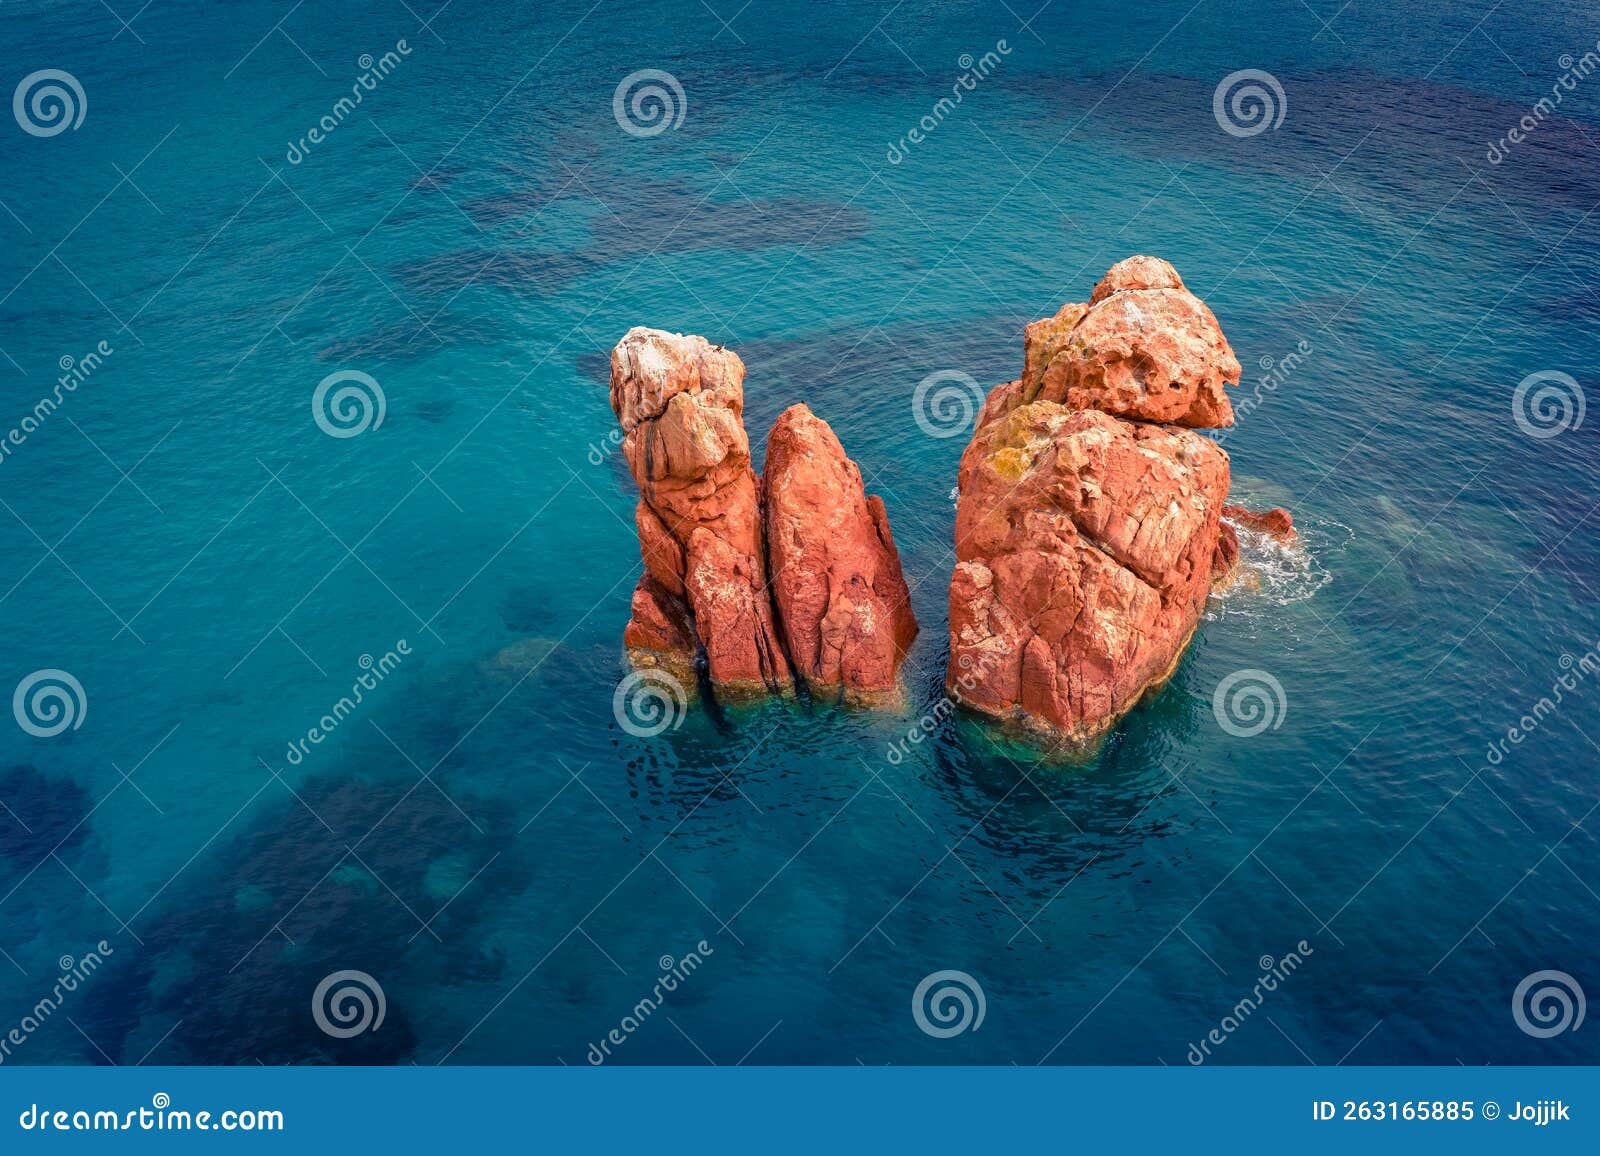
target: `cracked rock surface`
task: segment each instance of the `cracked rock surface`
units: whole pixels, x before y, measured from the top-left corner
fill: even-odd
[[[1020,389],[1023,401],[1054,400],[1076,409],[1097,409],[1123,418],[1205,428],[1232,426],[1234,415],[1223,389],[1237,384],[1242,369],[1210,309],[1185,288],[1174,267],[1156,257],[1132,257],[1112,267],[1093,291],[1088,304],[1068,304],[1054,317],[1030,323],[1025,332],[1025,368]]]
[[[736,354],[701,338],[636,327],[627,333],[612,353],[611,403],[624,431],[623,452],[640,491],[636,523],[645,572],[636,588],[623,641],[635,666],[665,669],[691,692],[702,667],[712,688],[730,695],[793,692],[797,682],[825,697],[870,702],[897,690],[900,663],[917,630],[883,502],[865,494],[859,470],[826,423],[800,404],[783,413],[770,434],[765,479],[756,477],[742,418],[744,365]]]
[[[918,632],[882,499],[865,494],[860,471],[848,457],[830,427],[802,404],[784,411],[769,434],[764,475],[769,562],[781,629],[794,669],[815,693],[861,699],[894,692],[901,660]]]
[[[793,678],[777,636],[767,592],[759,481],[751,466],[749,443],[742,421],[744,365],[737,355],[699,338],[637,327],[628,332],[612,353],[611,403],[624,431],[622,449],[641,494],[635,517],[646,572],[637,587],[625,640],[635,665],[664,667],[685,683],[696,657],[702,655],[711,684],[735,693],[788,692]]]
[[[1187,427],[1232,424],[1224,386],[1236,382],[1240,367],[1213,317],[1163,260],[1137,256],[1112,267],[1086,304],[1071,305],[1026,329],[1024,377],[992,390],[961,463],[956,531],[957,564],[950,588],[949,690],[964,706],[1060,740],[1070,752],[1088,749],[1125,712],[1172,674],[1198,622],[1216,574],[1231,563],[1218,527],[1229,484],[1229,456],[1212,441]]]

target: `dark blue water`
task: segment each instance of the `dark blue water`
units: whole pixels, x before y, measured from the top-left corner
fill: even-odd
[[[4,1057],[6,1063],[579,1062],[693,951],[700,965],[612,1048],[617,1063],[1177,1063],[1251,995],[1212,1063],[1595,1062],[1594,1024],[1542,1039],[1518,1029],[1512,993],[1530,973],[1555,969],[1600,992],[1597,504],[1597,418],[1517,422],[1517,384],[1550,370],[1593,392],[1600,315],[1600,78],[1584,78],[1496,165],[1485,155],[1600,37],[1600,6],[1283,3],[1048,4],[1027,26],[1003,5],[814,3],[692,4],[307,4],[162,0],[143,9],[21,0],[0,25],[5,94],[38,69],[70,72],[87,105],[79,127],[39,137],[0,117],[0,425],[18,429],[0,460],[0,690],[50,669],[76,678],[75,727],[46,738],[0,725],[0,1030],[21,1023],[90,950],[105,961]],[[1293,509],[1307,548],[1292,558],[1250,547],[1259,582],[1214,607],[1172,684],[1123,722],[1092,765],[1063,768],[953,718],[900,758],[889,750],[942,695],[956,463],[966,436],[928,437],[912,410],[918,381],[954,369],[989,385],[1018,375],[1023,323],[1085,296],[1108,265],[1134,252],[1165,255],[1216,312],[1244,364],[1249,411],[1225,439],[1241,499]],[[639,573],[631,481],[611,444],[605,353],[635,323],[709,335],[743,354],[752,440],[795,400],[828,419],[889,508],[920,622],[906,715],[762,704],[638,739],[612,713],[629,593]],[[339,970],[367,972],[385,993],[383,1025],[346,1039],[318,1030],[311,995]],[[1278,127],[1234,137],[1212,115],[1218,81],[1240,68],[1270,71],[1288,102]],[[985,994],[978,1029],[936,1039],[911,1014],[917,984],[939,970],[965,971]],[[682,123],[645,138],[619,128],[612,93],[635,70],[668,71],[684,91]],[[368,373],[385,396],[382,425],[328,437],[311,412],[317,383],[340,369]],[[1213,692],[1241,669],[1272,676],[1274,726],[1246,737],[1219,725]],[[292,750],[364,673],[363,655],[385,674],[324,740]],[[100,363],[28,432],[19,425],[89,353]],[[999,60],[955,108],[933,113],[971,57]],[[332,110],[385,51],[396,61],[353,110]],[[1255,985],[1293,951],[1298,967],[1264,996]],[[894,164],[887,155],[927,115],[935,126]],[[1565,674],[1562,702],[1521,724]]]

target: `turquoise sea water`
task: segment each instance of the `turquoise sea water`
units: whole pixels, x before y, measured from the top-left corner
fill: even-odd
[[[41,738],[0,717],[0,1036],[103,939],[105,963],[4,1058],[6,1063],[579,1063],[692,951],[701,965],[612,1048],[615,1063],[1177,1063],[1255,993],[1210,1063],[1571,1063],[1600,1059],[1593,1023],[1544,1039],[1519,1030],[1512,994],[1529,974],[1555,969],[1600,992],[1599,682],[1583,661],[1600,638],[1595,418],[1516,421],[1518,383],[1547,370],[1593,392],[1600,310],[1600,77],[1582,78],[1497,165],[1486,154],[1600,39],[1600,6],[1304,3],[986,4],[618,4],[152,4],[143,9],[22,0],[0,24],[5,94],[38,69],[70,72],[87,103],[78,128],[39,137],[0,117],[0,427],[13,428],[103,341],[100,365],[0,459],[0,692],[54,669],[82,685],[76,729]],[[1134,252],[1165,255],[1215,311],[1244,365],[1249,411],[1225,438],[1240,500],[1291,507],[1308,546],[1298,558],[1250,548],[1262,582],[1215,605],[1172,684],[1126,720],[1090,766],[1049,766],[964,719],[945,720],[902,758],[890,750],[942,698],[958,436],[929,437],[912,397],[929,373],[959,370],[987,387],[1021,371],[1021,325],[1086,295],[1108,265]],[[631,482],[610,438],[606,351],[635,323],[704,334],[743,355],[752,441],[795,400],[828,419],[888,507],[920,622],[904,715],[770,704],[684,717],[647,740],[618,726],[619,637],[639,570]],[[337,971],[365,971],[385,993],[382,1026],[345,1039],[318,1030],[311,994]],[[1235,137],[1212,114],[1218,81],[1241,68],[1270,72],[1287,103],[1277,128]],[[385,396],[382,424],[341,439],[313,420],[313,391],[336,370],[368,373]],[[921,1031],[911,1005],[921,980],[965,971],[985,995],[981,1025],[946,1039]],[[682,87],[682,122],[652,137],[622,131],[612,94],[636,70],[664,70]],[[1212,695],[1235,671],[1264,671],[1282,688],[1269,729],[1246,737],[1220,726]],[[289,753],[374,660],[397,659],[325,742]],[[309,150],[295,146],[398,41],[397,63]],[[998,60],[953,109],[936,103],[988,51]],[[1292,951],[1300,966],[1262,997],[1255,985]],[[1563,674],[1575,683],[1553,712],[1536,707]],[[935,127],[888,159],[925,116]]]

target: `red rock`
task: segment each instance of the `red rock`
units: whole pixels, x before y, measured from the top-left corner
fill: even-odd
[[[909,594],[881,498],[866,495],[858,466],[848,458],[831,428],[800,403],[782,413],[769,435],[764,475],[768,556],[777,619],[796,673],[814,690],[837,693],[848,699],[871,699],[896,690],[900,663],[918,630],[910,605]]]
[[[1073,331],[1088,311],[1088,305],[1070,303],[1062,306],[1055,316],[1035,321],[1026,326],[1024,332],[1025,363],[1022,377],[1016,388],[1019,403],[1038,399],[1045,384],[1045,378],[1057,358],[1067,357]],[[1063,388],[1059,369],[1051,378],[1051,387],[1057,395],[1046,399],[1063,401]]]
[[[732,693],[791,692],[795,669],[813,687],[849,699],[871,699],[895,690],[899,665],[917,630],[882,500],[865,494],[860,473],[828,426],[800,405],[787,410],[770,434],[766,484],[751,469],[749,443],[742,421],[744,365],[736,354],[698,338],[635,327],[612,353],[611,403],[624,431],[622,449],[641,494],[635,518],[645,572],[635,591],[623,642],[634,665],[666,668],[691,692],[700,656],[713,688]]]
[[[952,695],[973,709],[1053,736],[1080,753],[1174,670],[1198,622],[1213,583],[1226,584],[1238,564],[1238,538],[1220,522],[1229,483],[1229,458],[1214,442],[1186,428],[1231,425],[1233,415],[1223,388],[1238,381],[1240,366],[1209,309],[1189,292],[1169,263],[1137,256],[1112,267],[1084,304],[1071,304],[1026,328],[1023,377],[991,391],[961,463],[956,533],[957,566],[950,589],[951,641],[947,685]]]
[[[1213,556],[1212,569],[1212,586],[1214,590],[1221,591],[1232,585],[1237,576],[1240,559],[1240,547],[1237,534],[1232,525],[1225,521],[1220,523],[1217,546]],[[1224,506],[1224,512],[1229,507]]]
[[[1111,267],[1092,292],[1089,304],[1094,305],[1119,291],[1153,289],[1186,289],[1174,266],[1162,259],[1146,256],[1134,256],[1124,260]]]
[[[1290,512],[1278,506],[1263,512],[1255,512],[1241,506],[1229,504],[1223,507],[1223,516],[1246,529],[1264,533],[1284,544],[1291,544],[1298,540]]]
[[[1133,257],[1113,267],[1097,285],[1087,305],[1065,305],[1055,317],[1031,323],[1025,331],[1025,366],[1020,391],[1022,401],[1052,400],[1076,409],[1097,409],[1124,418],[1203,428],[1231,426],[1234,416],[1224,388],[1238,383],[1241,367],[1210,309],[1186,289],[1172,266],[1154,257]]]
[[[635,522],[640,544],[641,556],[646,568],[646,576],[654,580],[664,591],[681,599],[685,596],[684,579],[686,567],[683,549],[662,521],[643,500],[636,505]]]
[[[1208,439],[1183,429],[1125,422],[1096,411],[1077,411],[1043,400],[1020,407],[980,429],[962,459],[956,538],[958,562],[950,594],[951,656],[947,682],[953,695],[976,709],[1085,747],[1171,673],[1198,621],[1211,585],[1221,506],[1228,486],[1228,457]]]
[[[647,572],[640,580],[632,596],[631,617],[624,631],[624,644],[635,667],[657,667],[668,671],[677,679],[687,695],[694,695],[696,683],[693,667],[696,643],[689,620],[688,608],[682,598],[671,593]]]
[[[635,594],[634,617],[625,636],[662,645],[629,649],[656,650],[658,659],[682,670],[694,653],[672,653],[680,637],[694,640],[704,652],[712,685],[732,692],[785,691],[793,688],[789,666],[777,638],[766,587],[759,489],[742,420],[744,365],[735,354],[699,338],[634,327],[612,352],[611,404],[624,429],[623,452],[642,494],[636,516],[646,574]],[[677,635],[662,625],[673,617],[662,595],[683,600]]]

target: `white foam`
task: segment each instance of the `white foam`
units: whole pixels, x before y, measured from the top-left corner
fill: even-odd
[[[1225,518],[1238,537],[1240,549],[1239,572],[1231,587],[1213,597],[1205,615],[1212,620],[1236,616],[1258,619],[1270,610],[1309,600],[1334,579],[1333,572],[1320,562],[1319,555],[1329,554],[1354,539],[1354,531],[1340,522],[1311,516],[1301,516],[1296,519],[1297,540],[1287,546],[1265,532],[1252,530]]]

